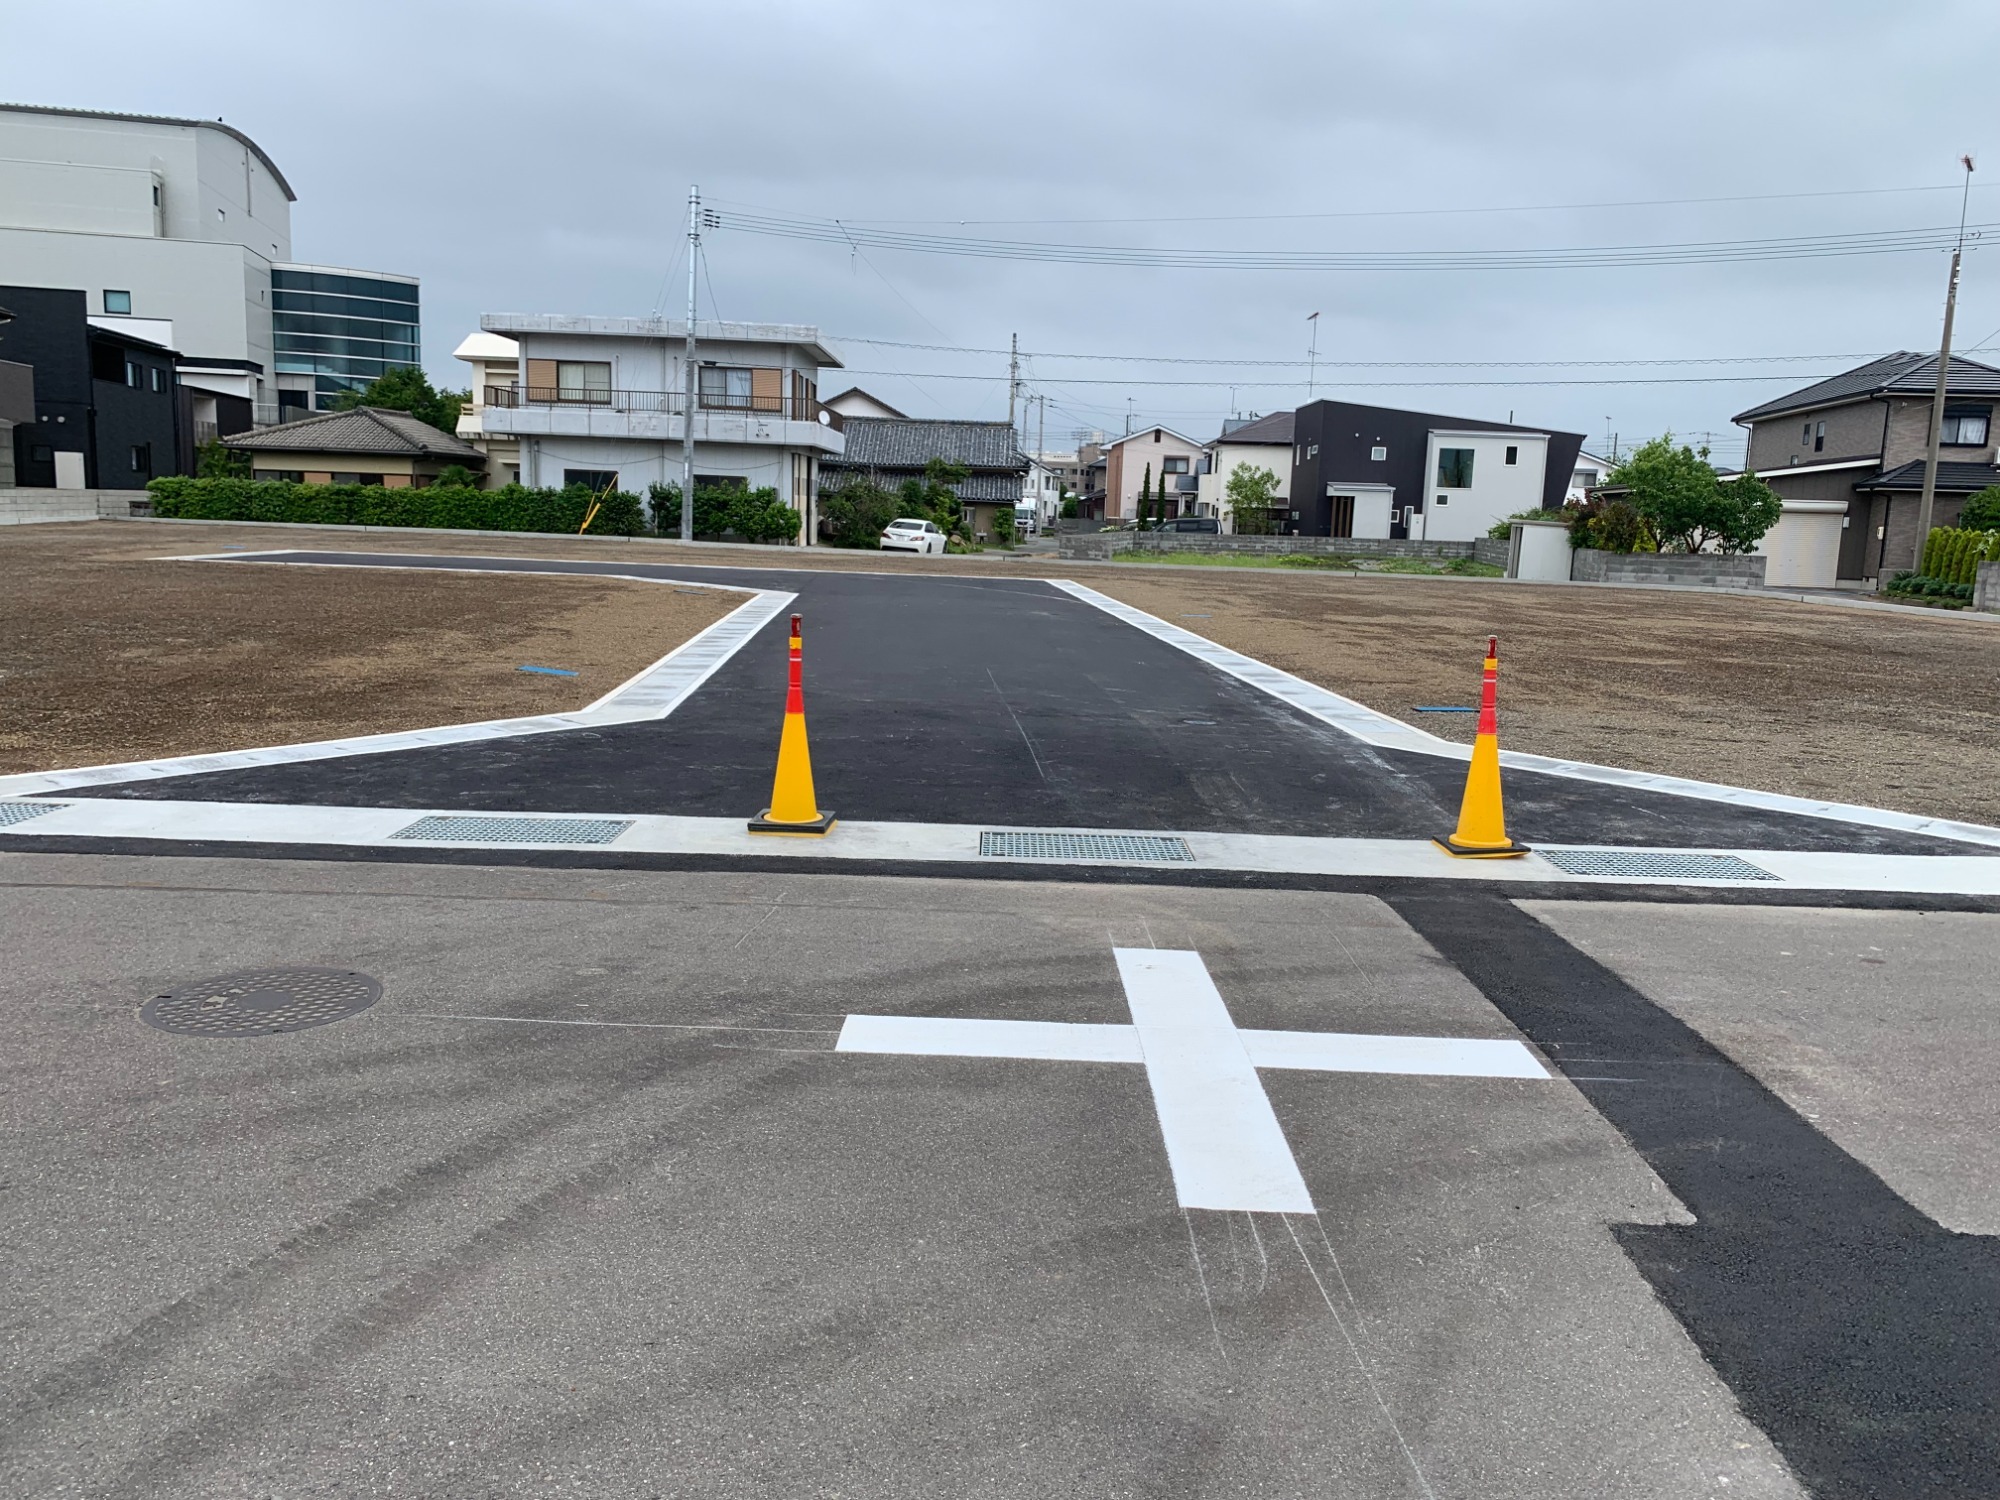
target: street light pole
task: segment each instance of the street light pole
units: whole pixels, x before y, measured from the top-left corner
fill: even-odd
[[[1925,545],[1932,525],[1936,476],[1940,452],[1957,290],[1959,285],[1965,224],[1971,175],[1974,169],[1973,158],[1968,154],[1960,158],[1965,174],[1958,239],[1952,254],[1940,351],[1930,419],[1929,436],[1912,553],[1911,570],[1921,572]]]

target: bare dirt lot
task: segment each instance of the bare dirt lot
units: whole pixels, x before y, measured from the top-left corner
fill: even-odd
[[[1179,570],[1165,578],[1127,568],[1077,574],[1090,587],[1444,737],[1470,740],[1473,716],[1414,713],[1416,705],[1476,704],[1485,634],[1500,636],[1502,747],[1787,793],[1990,823],[2000,822],[2000,622],[1717,594],[1416,579],[1299,577]]]
[[[742,602],[743,594],[626,581],[263,567],[155,560],[165,553],[211,551],[241,540],[232,530],[111,523],[0,527],[0,774],[210,751],[572,709],[596,699]],[[572,669],[574,678],[522,673],[522,663]],[[309,544],[273,541],[268,530],[247,529],[251,547]]]
[[[1052,557],[938,557],[584,540],[136,521],[12,528],[0,536],[0,771],[256,744],[575,706],[597,696],[733,604],[634,584],[283,571],[281,585],[240,584],[265,602],[233,604],[213,592],[215,565],[148,562],[167,553],[298,547],[1017,576],[1068,577],[1445,737],[1470,738],[1470,716],[1414,714],[1417,705],[1474,703],[1484,635],[1501,635],[1502,745],[1514,749],[1985,823],[2000,823],[2000,623],[1976,617],[1690,592],[1063,563]],[[539,679],[513,671],[521,661],[582,668],[583,679]],[[22,678],[35,653],[68,663],[63,680]],[[129,588],[128,597],[80,606],[77,599]]]

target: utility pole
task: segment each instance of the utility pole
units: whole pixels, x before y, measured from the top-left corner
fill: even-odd
[[[1131,433],[1133,411],[1132,413],[1133,399],[1128,396],[1127,401],[1128,409],[1125,418],[1124,435],[1129,437]]]
[[[1010,428],[1015,426],[1016,410],[1016,399],[1019,388],[1018,334],[1011,334],[1010,339],[1009,417]]]
[[[685,385],[684,427],[682,457],[680,540],[693,541],[694,436],[693,432],[698,396],[696,317],[696,258],[700,249],[700,203],[697,185],[691,185],[688,202],[688,292],[686,332],[684,349]]]
[[[1309,357],[1308,402],[1313,401],[1316,381],[1316,361],[1318,321],[1321,313],[1316,310],[1307,320],[1311,326],[1311,342]]]
[[[1911,567],[1915,571],[1921,571],[1923,556],[1933,517],[1936,474],[1938,465],[1946,399],[1956,297],[1959,284],[1966,213],[1969,197],[1970,178],[1974,169],[1973,158],[1968,154],[1960,159],[1966,174],[1958,238],[1951,259],[1941,344],[1930,420],[1929,435],[1922,487],[1917,512]]]

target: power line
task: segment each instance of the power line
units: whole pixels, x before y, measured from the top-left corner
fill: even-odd
[[[894,218],[845,218],[839,222],[851,225],[951,225],[960,226],[1103,225],[1179,223],[1295,222],[1346,219],[1457,216],[1583,211],[1599,209],[1746,203],[1899,195],[1959,191],[1958,183],[1920,186],[1823,190],[1817,191],[1531,205],[1403,209],[1350,210],[1275,214],[1235,214],[1121,217],[904,219]],[[759,205],[736,203],[734,207],[771,212]],[[2000,187],[1998,183],[1978,185],[1975,190]]]
[[[1493,270],[1713,264],[1830,258],[1949,249],[1959,240],[1958,225],[1744,240],[1561,247],[1519,250],[1308,251],[1256,250],[1188,250],[991,239],[889,231],[840,221],[739,213],[723,218],[722,227],[753,234],[843,245],[854,251],[865,245],[917,253],[1013,261],[1176,269],[1283,270]],[[1981,224],[1976,229],[2000,228],[2000,224]]]
[[[1527,368],[1675,366],[1780,363],[1815,363],[1879,358],[1879,352],[1782,355],[1520,361],[1371,361],[1321,359],[1316,362],[1320,368]],[[1034,351],[1020,350],[1022,358],[1083,360],[1128,363],[1307,369],[1311,361],[1109,354],[1074,352]],[[918,350],[998,356],[1009,355],[1010,349],[931,344],[832,334],[836,342]]]
[[[1350,388],[1440,387],[1461,388],[1481,387],[1600,386],[1773,382],[1794,378],[1783,374],[1755,375],[1624,377],[1564,379],[1479,380],[1360,380],[1323,382],[1328,385]],[[1223,381],[1147,378],[1079,378],[1042,376],[1037,383],[1056,385],[1183,387],[1219,389],[1229,386],[1241,389],[1302,389],[1305,381]],[[1009,376],[962,373],[923,372],[922,378],[1007,384]],[[851,370],[846,373],[855,376],[907,378],[909,372],[878,370]]]

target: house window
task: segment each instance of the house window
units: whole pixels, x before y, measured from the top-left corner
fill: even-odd
[[[1441,448],[1438,452],[1438,466],[1437,485],[1447,488],[1470,488],[1473,482],[1474,450],[1463,448]]]
[[[610,399],[611,367],[608,362],[565,362],[557,362],[557,400],[563,402],[608,403]]]
[[[1990,408],[1946,408],[1941,431],[1941,440],[1944,445],[1982,447],[1988,440]]]
[[[738,410],[751,410],[753,393],[753,371],[748,368],[705,366],[700,370],[700,398],[702,407]]]
[[[1811,421],[1803,423],[1802,437],[1801,441],[1803,445],[1810,445],[1813,437],[1813,425]]]
[[[1816,423],[1813,446],[1815,452],[1824,451],[1826,432],[1826,424],[1823,420]]]
[[[1164,457],[1162,471],[1163,475],[1186,475],[1189,471],[1189,459],[1185,456],[1173,457]]]
[[[1309,461],[1317,457],[1318,449],[1318,444],[1307,445],[1305,452],[1305,457]]]
[[[1444,506],[1448,504],[1449,497],[1441,494],[1435,497],[1437,506]]]
[[[293,483],[304,483],[304,471],[293,470],[254,469],[252,478],[259,481],[281,481]]]
[[[131,294],[128,290],[107,290],[102,293],[104,314],[109,315],[129,315],[132,309]]]
[[[1505,449],[1504,462],[1508,465],[1516,465],[1518,461],[1518,447],[1514,445],[1508,445]]]
[[[1162,442],[1162,429],[1155,429],[1153,436],[1153,440],[1156,444]]]
[[[589,469],[565,468],[563,472],[564,488],[581,485],[596,493],[609,493],[617,488],[618,472]]]
[[[127,360],[124,365],[124,381],[127,386],[134,389],[140,389],[143,384],[143,368],[135,362]]]
[[[1371,447],[1370,456],[1372,462],[1386,462],[1388,455],[1387,446],[1377,445]]]
[[[153,392],[158,393],[162,392],[166,389],[165,380],[165,372],[158,368],[152,368],[150,372],[150,387]]]
[[[151,443],[133,444],[130,450],[130,468],[133,473],[138,474],[150,475],[152,471]]]

